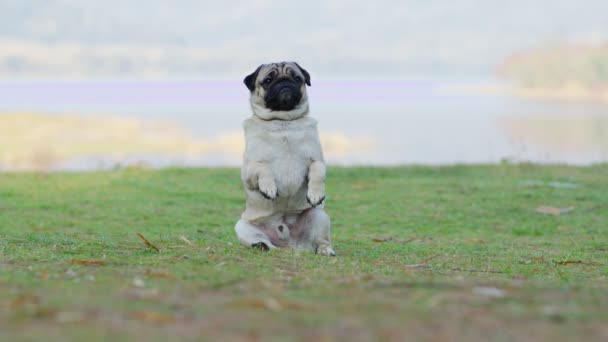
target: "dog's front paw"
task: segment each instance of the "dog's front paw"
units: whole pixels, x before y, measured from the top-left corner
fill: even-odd
[[[330,256],[336,256],[336,254],[332,247],[329,245],[324,245],[326,246],[321,246],[317,248],[316,253],[321,255]]]
[[[319,205],[324,201],[325,197],[325,193],[323,192],[319,192],[313,191],[309,189],[308,193],[307,194],[307,200],[308,202],[313,208]]]
[[[278,196],[278,193],[276,185],[273,179],[269,178],[260,178],[258,182],[259,182],[259,190],[262,196],[266,198],[266,199],[273,200]]]
[[[324,182],[314,181],[309,181],[308,185],[307,196],[307,201],[313,208],[319,205],[324,201],[325,197],[325,189]]]

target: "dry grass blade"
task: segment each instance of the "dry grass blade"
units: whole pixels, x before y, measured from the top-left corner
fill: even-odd
[[[392,237],[375,237],[377,238],[372,238],[372,241],[377,243],[381,243],[394,241],[396,243],[402,243],[404,244],[409,243],[420,239],[416,238],[411,238],[396,240]]]
[[[194,244],[185,237],[181,235],[180,236],[179,238],[183,241],[190,246],[194,246]]]
[[[136,233],[139,237],[148,247],[156,252],[160,252],[160,249],[148,241],[142,234],[138,233]]]
[[[548,215],[552,215],[556,216],[567,213],[574,210],[574,207],[570,207],[560,208],[548,206],[541,206],[536,208],[536,212],[539,213]]]
[[[503,274],[506,272],[494,270],[485,269],[487,270],[468,269],[458,268],[452,268],[449,270],[460,272],[479,273],[486,273],[499,274]]]
[[[566,261],[560,261],[555,263],[558,265],[574,265],[578,264],[583,265],[602,265],[602,263],[591,261],[571,260],[564,260]]]
[[[391,241],[394,239],[391,237],[385,237],[383,238],[373,238],[372,241],[377,243],[381,243]]]
[[[74,265],[91,266],[101,266],[106,264],[106,262],[105,261],[95,260],[71,260],[71,262],[70,263]]]
[[[442,254],[438,254],[434,255],[425,259],[421,262],[417,264],[405,265],[406,268],[413,268],[424,267],[427,262],[441,255]]]

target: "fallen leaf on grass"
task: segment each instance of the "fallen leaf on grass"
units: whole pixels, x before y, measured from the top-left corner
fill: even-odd
[[[385,237],[383,238],[372,238],[373,243],[374,242],[381,243],[391,241],[394,239],[391,237]]]
[[[155,246],[146,239],[142,234],[138,233],[136,233],[140,238],[146,245],[147,246],[156,252],[160,252],[160,250],[159,248]]]
[[[538,213],[557,216],[563,214],[573,211],[575,209],[574,207],[570,207],[560,208],[548,206],[541,206],[536,208],[536,212]]]
[[[106,264],[106,262],[105,261],[93,260],[72,260],[70,263],[74,265],[91,266],[101,266]]]
[[[558,265],[573,265],[577,264],[586,265],[602,265],[602,263],[591,261],[572,260],[564,260],[566,261],[560,261],[555,263]]]
[[[175,322],[175,317],[173,316],[157,312],[149,311],[137,311],[132,314],[131,317],[138,320],[158,324],[167,324]]]

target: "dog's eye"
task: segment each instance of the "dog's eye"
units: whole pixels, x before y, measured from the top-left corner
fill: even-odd
[[[263,83],[266,84],[266,85],[271,83],[272,82],[272,78],[268,77],[266,77],[265,79],[264,77]]]
[[[294,79],[296,82],[301,82],[302,80],[303,79],[299,76],[295,76]]]

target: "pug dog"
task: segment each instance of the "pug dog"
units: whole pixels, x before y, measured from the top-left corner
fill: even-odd
[[[241,174],[241,178],[246,194],[246,207],[235,227],[236,234],[243,245],[267,250],[283,247],[309,251],[328,256],[335,256],[330,237],[330,219],[324,209],[326,168],[315,120],[309,116],[309,105],[306,87],[311,85],[310,74],[295,62],[281,62],[261,65],[251,74],[245,77],[244,82],[250,92],[250,103],[253,115],[243,123],[246,143]]]

